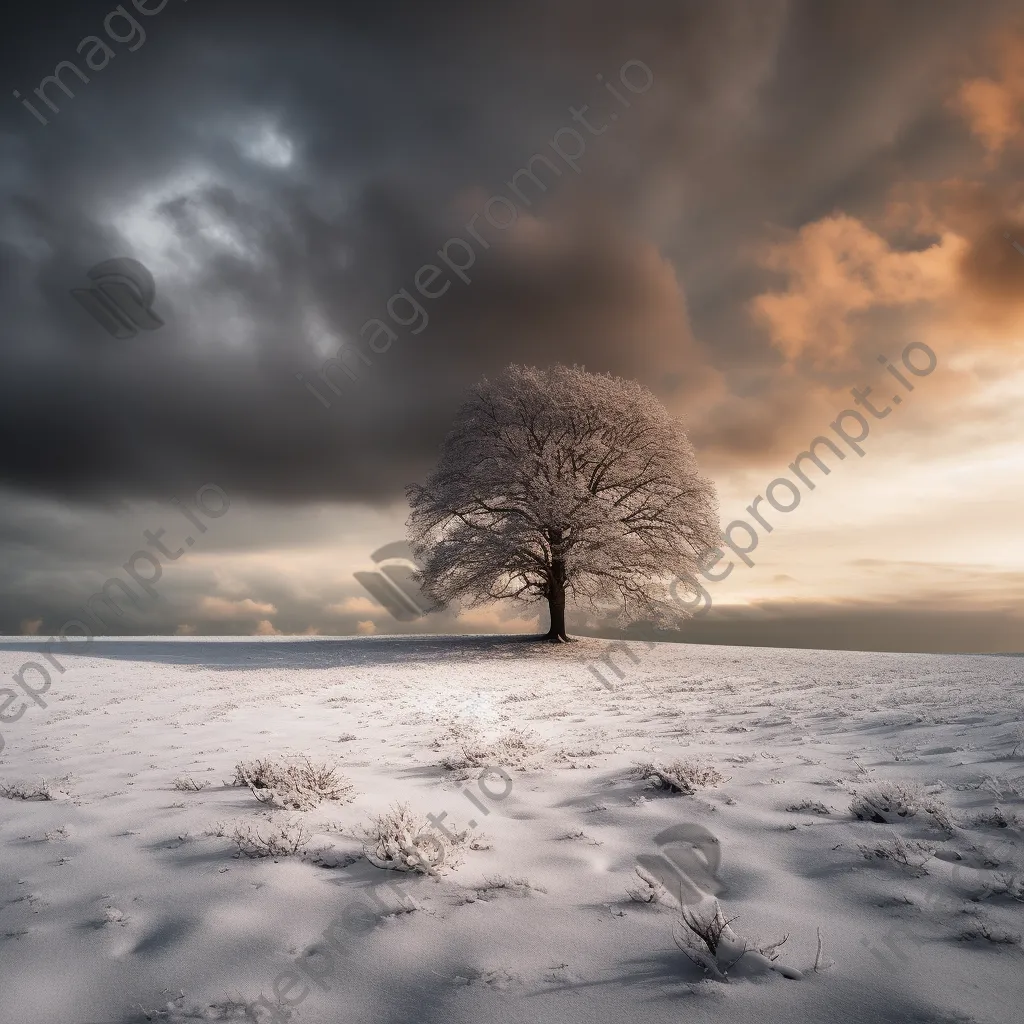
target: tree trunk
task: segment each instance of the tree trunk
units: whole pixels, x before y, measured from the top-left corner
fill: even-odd
[[[565,620],[565,567],[562,544],[562,530],[553,528],[549,532],[552,554],[551,572],[548,583],[548,599],[550,622],[549,632],[543,638],[554,642],[570,642],[570,638],[566,635]]]

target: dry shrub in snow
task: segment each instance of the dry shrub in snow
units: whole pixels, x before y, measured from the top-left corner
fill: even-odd
[[[184,991],[179,996],[164,1004],[163,1008],[150,1009],[140,1004],[135,1006],[147,1022],[154,1021],[164,1021],[168,1024],[190,1024],[195,1021],[212,1022],[246,1022],[252,1024],[257,1020],[257,1010],[243,999],[240,993],[237,999],[228,997],[224,1001],[199,1005],[186,1006]]]
[[[476,768],[495,767],[525,769],[536,764],[537,757],[545,748],[530,731],[510,727],[489,743],[478,735],[473,735],[462,742],[458,754],[445,756],[440,763],[446,770],[459,771]]]
[[[996,927],[982,921],[978,921],[965,928],[958,937],[962,941],[984,940],[995,944],[1020,945],[1023,937],[1018,933],[1014,933],[1002,928]]]
[[[660,903],[665,901],[669,895],[664,885],[650,873],[640,866],[636,866],[635,871],[641,884],[626,888],[627,895],[635,902],[650,904]]]
[[[787,806],[786,810],[790,812],[803,812],[812,813],[820,815],[830,815],[831,809],[819,801],[803,800],[801,802]]]
[[[657,788],[663,788],[686,795],[693,795],[699,787],[715,786],[726,779],[715,767],[695,760],[676,760],[664,765],[647,762],[635,762],[631,774],[636,778],[652,780]]]
[[[35,800],[52,800],[53,796],[47,787],[19,782],[8,784],[0,784],[0,794],[8,799]]]
[[[987,883],[983,899],[992,896],[1006,896],[1018,902],[1024,903],[1024,876],[1009,872],[999,872]]]
[[[323,800],[344,801],[352,798],[352,784],[329,762],[314,762],[308,756],[267,758],[241,762],[236,767],[233,785],[246,785],[259,801],[280,809],[307,810],[317,807]]]
[[[503,892],[518,897],[528,897],[536,893],[546,894],[547,890],[543,887],[532,883],[523,877],[495,875],[485,877],[482,883],[474,886],[475,898],[485,900],[493,892]]]
[[[479,725],[474,721],[455,716],[445,722],[444,727],[431,741],[431,749],[439,750],[448,745],[453,744],[457,745],[477,737],[479,733]]]
[[[930,816],[944,830],[953,832],[953,825],[949,810],[941,800],[918,785],[883,781],[870,786],[856,793],[849,808],[856,818],[883,824],[892,823],[895,818],[910,818],[921,812]]]
[[[686,956],[712,978],[719,981],[729,981],[729,972],[742,965],[742,974],[763,974],[771,970],[791,979],[803,978],[802,972],[777,963],[780,948],[788,939],[788,934],[774,941],[758,944],[738,936],[730,926],[735,918],[727,920],[717,900],[712,899],[696,906],[683,906],[673,931],[673,940]]]
[[[998,805],[990,812],[981,812],[974,817],[973,824],[978,827],[997,828],[1010,828],[1016,830],[1024,830],[1024,821],[1013,811],[1005,811]]]
[[[1002,775],[990,775],[977,788],[990,792],[999,800],[1008,797],[1019,799],[1024,798],[1024,781],[1020,778],[1015,779]]]
[[[577,762],[578,759],[590,759],[602,756],[605,752],[593,746],[563,747],[553,752],[552,761],[559,765],[566,764],[573,769],[580,766]],[[594,767],[592,763],[585,763],[581,767],[589,768]]]
[[[231,838],[237,846],[239,854],[251,858],[271,857],[276,858],[303,854],[312,836],[301,821],[294,820],[270,822],[263,827],[249,823],[240,823],[235,826]]]
[[[204,790],[209,786],[209,782],[202,780],[196,780],[190,776],[180,776],[173,781],[173,786],[176,790],[186,792],[196,792]]]
[[[56,800],[63,796],[68,796],[71,779],[70,775],[54,781],[45,781],[35,784],[20,782],[5,784],[0,783],[0,796],[10,799],[18,799],[28,801],[49,801]]]
[[[118,908],[111,906],[104,907],[104,918],[100,925],[112,925],[116,924],[124,926],[130,920],[124,912]]]
[[[722,938],[729,926],[719,903],[715,900],[711,908],[688,910],[685,906],[681,908],[679,927],[675,930],[674,937],[676,943],[692,961],[710,971],[718,971],[717,957]]]
[[[443,840],[437,833],[426,818],[412,813],[408,804],[396,804],[388,813],[373,818],[369,827],[364,830],[364,855],[371,864],[386,869],[417,872],[437,877],[444,868],[456,865],[461,858],[461,851],[468,843],[468,831],[459,832],[448,826]]]
[[[890,841],[881,840],[873,844],[859,844],[859,849],[865,858],[871,860],[877,859],[891,861],[901,866],[906,867],[919,874],[925,874],[924,865],[934,855],[935,845],[924,842],[912,840],[905,841],[895,834]]]

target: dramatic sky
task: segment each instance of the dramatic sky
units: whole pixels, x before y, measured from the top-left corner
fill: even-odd
[[[718,486],[724,523],[755,520],[746,507],[821,433],[844,452],[787,513],[761,502],[757,549],[709,590],[714,606],[682,635],[715,642],[906,650],[1020,650],[1024,588],[1024,23],[1019,2],[995,0],[686,0],[355,3],[151,0],[124,3],[41,0],[3,14],[6,92],[0,108],[0,633],[46,635],[60,629],[108,579],[155,574],[144,530],[167,546],[153,594],[106,632],[228,634],[532,630],[536,609],[511,606],[397,622],[352,577],[380,546],[404,537],[404,485],[425,476],[467,385],[508,363],[577,363],[641,380],[687,423],[702,469]],[[160,329],[113,338],[70,296],[94,265],[119,256],[139,260],[154,276]],[[846,409],[860,410],[871,426],[860,456],[828,426]],[[203,533],[170,502],[192,503],[197,492],[217,516],[197,513]],[[869,386],[881,416],[876,419],[850,393]],[[351,353],[327,372],[335,390],[316,375],[342,345]],[[914,385],[911,392],[878,362],[883,355]],[[48,77],[62,61],[68,97]]]

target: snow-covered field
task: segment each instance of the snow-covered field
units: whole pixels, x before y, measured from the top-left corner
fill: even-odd
[[[1012,657],[895,655],[635,643],[617,650],[608,690],[586,666],[608,647],[595,639],[555,648],[496,638],[96,641],[87,656],[59,654],[66,671],[15,721],[0,722],[6,746],[0,760],[0,854],[0,1021],[23,1024],[274,1018],[274,1011],[241,1003],[291,1001],[294,1020],[316,1022],[815,1022],[1020,1021],[1024,995],[1024,660]],[[362,827],[399,802],[440,824],[428,837],[468,830],[458,861],[431,875],[382,869],[363,857]],[[299,754],[338,763],[353,795],[304,810],[275,809],[232,781],[240,761]],[[772,962],[750,951],[721,980],[711,980],[680,950],[679,895],[701,915],[712,905],[714,891],[734,934],[719,950],[723,969],[744,945],[790,936]],[[717,769],[723,777],[682,796],[634,775],[636,761],[664,768],[679,758]],[[250,825],[262,838],[303,825],[309,839],[297,855],[260,858],[239,854]],[[1,689],[34,650],[22,639],[0,643]],[[48,799],[20,799],[43,781]]]

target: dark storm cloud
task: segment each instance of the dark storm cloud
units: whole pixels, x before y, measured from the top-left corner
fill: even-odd
[[[42,126],[12,99],[5,109],[9,211],[2,230],[5,277],[0,420],[5,437],[0,471],[10,483],[66,496],[155,495],[215,478],[239,492],[298,501],[314,497],[389,499],[425,468],[465,385],[510,361],[574,361],[640,378],[668,395],[684,380],[695,390],[709,379],[707,365],[750,358],[762,345],[718,329],[723,303],[739,305],[743,294],[721,290],[737,271],[737,233],[766,218],[804,216],[851,184],[850,163],[869,156],[893,111],[915,106],[938,44],[965,28],[962,4],[859,5],[824,15],[821,6],[780,3],[517,4],[513,9],[464,4],[343,6],[331,14],[312,4],[188,6],[171,1],[158,16],[143,20],[148,42],[132,54],[125,48],[71,98]],[[315,310],[327,330],[350,339],[402,289],[490,193],[508,192],[507,179],[571,120],[567,107],[590,103],[595,120],[616,106],[594,75],[609,76],[632,58],[648,63],[657,84],[589,145],[578,176],[567,168],[530,210],[562,233],[559,247],[521,251],[503,239],[479,254],[471,285],[459,281],[429,309],[430,325],[414,338],[407,329],[329,412],[294,378],[323,366],[307,318]],[[153,264],[163,330],[121,342],[107,337],[67,295],[93,263],[114,255],[147,255],[123,220],[147,192],[161,195],[146,228],[160,221],[167,264]],[[104,7],[89,5],[60,25],[25,24],[26,47],[5,71],[24,94],[103,22]],[[693,349],[684,298],[673,305],[644,246],[671,250],[689,290],[706,348]],[[292,164],[270,166],[247,157],[236,133],[273,124],[296,148]],[[872,97],[895,79],[905,86],[878,115]],[[652,200],[685,243],[663,241]],[[973,6],[973,31],[997,5]],[[717,283],[702,282],[703,262],[716,266]],[[871,42],[867,68],[856,41]]]
[[[10,212],[3,237],[10,273],[0,413],[5,434],[16,432],[21,442],[5,447],[3,474],[14,483],[67,495],[152,494],[186,480],[227,479],[236,490],[278,497],[391,497],[424,463],[467,383],[513,358],[578,358],[643,376],[649,352],[592,328],[604,318],[618,327],[641,314],[649,297],[644,281],[635,281],[615,233],[603,230],[600,197],[557,261],[524,268],[489,252],[474,290],[455,289],[422,339],[405,335],[379,369],[328,418],[294,377],[321,364],[303,317],[314,308],[334,334],[353,335],[459,226],[449,209],[467,189],[508,177],[568,119],[567,100],[590,100],[597,68],[611,73],[608,33],[578,17],[549,27],[550,13],[521,7],[511,31],[523,48],[513,60],[481,21],[456,5],[423,12],[385,6],[381,14],[301,18],[301,4],[285,16],[247,10],[245,19],[168,9],[149,25],[152,40],[127,69],[115,63],[68,100],[45,128],[14,103]],[[93,261],[132,250],[110,222],[136,195],[200,166],[207,174],[169,190],[149,218],[162,220],[175,263],[187,262],[195,273],[175,276],[156,266],[158,301],[167,328],[129,343],[112,344],[67,296]],[[230,130],[249,119],[273,121],[296,144],[298,158],[290,167],[262,167],[240,155]],[[67,46],[57,33],[36,38],[37,67],[46,72]],[[552,49],[572,24],[577,46],[558,61]],[[237,239],[233,248],[206,230],[211,222]],[[637,120],[620,131],[620,148],[641,128]],[[237,330],[245,336],[239,348],[223,337]],[[599,152],[587,174],[599,179]]]

